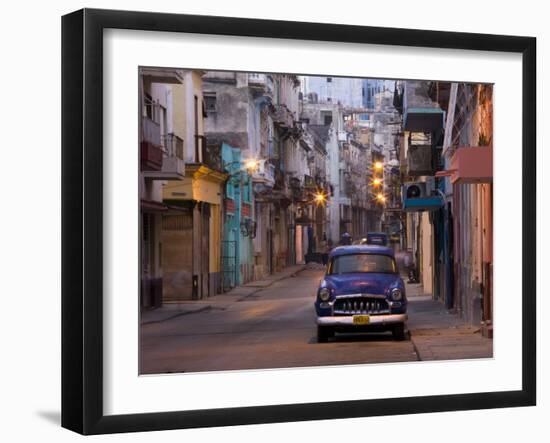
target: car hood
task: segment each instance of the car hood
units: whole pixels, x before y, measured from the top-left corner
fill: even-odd
[[[326,285],[335,290],[334,294],[340,294],[361,293],[384,294],[391,288],[399,286],[400,278],[397,274],[375,273],[351,273],[347,274],[329,275],[325,276]]]

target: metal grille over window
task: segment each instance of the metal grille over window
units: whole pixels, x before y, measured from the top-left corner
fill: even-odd
[[[182,231],[186,229],[192,229],[192,218],[188,216],[182,215],[170,215],[168,216],[164,216],[162,222],[162,229],[169,231]]]

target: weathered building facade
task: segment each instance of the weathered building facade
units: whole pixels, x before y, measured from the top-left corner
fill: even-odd
[[[219,147],[207,141],[204,130],[204,121],[205,117],[202,90],[202,81],[203,71],[185,71],[183,83],[172,91],[174,103],[173,121],[181,128],[183,139],[177,142],[186,163],[185,176],[179,181],[168,180],[162,188],[163,203],[168,207],[162,221],[162,261],[164,270],[163,283],[163,301],[168,302],[204,298],[218,293],[221,288],[221,274],[220,270],[221,250],[222,215],[221,211],[223,187],[227,175],[222,171]]]
[[[445,85],[444,93],[439,92],[438,99],[448,101],[448,110],[442,156],[442,162],[445,166],[445,172],[441,174],[447,190],[447,203],[452,209],[454,215],[452,220],[454,289],[455,293],[454,307],[469,323],[482,325],[482,332],[488,336],[492,336],[492,273],[493,225],[492,210],[493,188],[492,148],[493,118],[493,87],[489,84],[455,84]]]
[[[163,202],[162,189],[167,180],[181,180],[185,173],[185,167],[181,143],[184,130],[180,120],[175,117],[176,99],[174,92],[183,87],[184,71],[173,69],[139,68],[139,136],[140,162],[139,185],[140,209],[140,298],[142,307],[157,307],[161,305],[166,287],[164,279],[165,275],[162,257],[162,219],[168,208]]]
[[[414,181],[425,194],[415,199],[415,206],[410,206],[406,224],[406,245],[414,254],[416,271],[425,291],[433,293],[434,298],[441,300],[447,308],[455,310],[470,324],[481,324],[485,335],[492,335],[492,117],[492,85],[433,82],[403,82],[397,96],[401,94],[404,131],[400,163],[405,164],[403,182]],[[413,202],[406,193],[408,188],[404,187],[403,201]]]
[[[249,202],[242,199],[243,213],[250,214],[241,223],[240,229],[249,238],[241,243],[241,254],[238,258],[239,282],[243,283],[262,278],[289,265],[303,262],[308,249],[309,235],[302,225],[310,221],[305,215],[305,189],[308,172],[307,146],[301,142],[303,130],[299,122],[299,79],[292,75],[274,75],[247,73],[210,72],[205,76],[203,89],[208,117],[206,124],[206,130],[209,140],[226,144],[240,151],[239,160],[233,160],[233,166],[238,165],[239,170],[246,169],[251,176],[252,194]],[[234,261],[229,251],[225,261]],[[224,242],[233,240],[223,238]],[[238,171],[229,171],[232,175]]]

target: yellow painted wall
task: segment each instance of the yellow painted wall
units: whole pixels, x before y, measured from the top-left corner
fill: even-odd
[[[210,229],[210,233],[209,237],[210,243],[209,247],[210,251],[210,261],[209,266],[210,272],[220,272],[221,250],[221,206],[216,204],[211,206]]]
[[[185,177],[182,181],[170,181],[163,187],[163,200],[193,200],[202,201],[214,204],[221,205],[222,201],[222,189],[221,184],[199,179],[193,179],[189,177]]]
[[[193,180],[193,191],[194,199],[199,201],[203,201],[214,204],[221,204],[222,200],[221,191],[221,187],[219,183],[214,183],[203,180]]]
[[[433,287],[433,227],[429,220],[429,212],[421,212],[421,228],[422,238],[421,242],[422,252],[421,256],[422,258],[422,281],[424,293],[432,293]]]
[[[172,110],[173,114],[173,121],[174,133],[181,138],[185,140],[185,134],[187,122],[187,118],[185,108],[185,89],[183,83],[178,85],[172,85],[172,94],[173,106]]]

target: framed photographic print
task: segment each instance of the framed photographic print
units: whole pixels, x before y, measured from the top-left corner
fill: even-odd
[[[62,159],[63,163],[62,426],[83,434],[93,434],[524,406],[536,404],[536,319],[535,38],[218,17],[84,9],[62,17]]]

